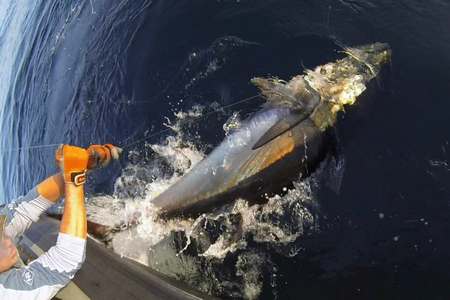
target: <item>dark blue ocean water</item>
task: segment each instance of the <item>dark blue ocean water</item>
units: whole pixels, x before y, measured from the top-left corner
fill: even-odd
[[[143,144],[134,142],[166,128],[161,124],[176,111],[216,101],[223,106],[256,93],[249,83],[250,77],[272,75],[286,79],[302,71],[335,58],[339,49],[333,42],[334,37],[349,46],[377,41],[390,43],[393,51],[392,64],[376,91],[368,96],[370,104],[351,111],[339,122],[337,133],[346,166],[340,194],[322,194],[322,209],[330,219],[320,237],[311,241],[301,258],[274,257],[278,270],[276,287],[279,299],[448,299],[450,295],[450,125],[450,3],[442,0],[319,1],[267,0],[216,1],[204,0],[125,1],[121,0],[43,1],[0,2],[0,95],[2,202],[17,197],[56,170],[53,158],[54,148],[13,150],[21,147],[66,143],[85,145],[95,142],[110,142],[128,146],[128,150],[139,149]],[[223,137],[223,120],[212,116],[198,125],[203,145],[216,145]],[[92,192],[108,193],[127,160],[126,155],[120,163],[96,176],[90,188]],[[256,110],[260,102],[255,101],[232,108],[247,113]],[[266,291],[262,297],[270,298],[272,294]]]

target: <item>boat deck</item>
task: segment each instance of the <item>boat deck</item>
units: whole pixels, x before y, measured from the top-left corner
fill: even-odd
[[[202,294],[189,288],[182,283],[167,277],[145,266],[126,258],[121,257],[89,237],[87,244],[87,252],[86,261],[71,283],[58,294],[54,299],[69,299],[73,300],[84,299],[125,299],[129,300],[138,299],[213,299],[212,297]],[[55,244],[57,235],[59,231],[59,221],[45,216],[30,228],[19,245],[24,260],[28,261],[38,256]]]

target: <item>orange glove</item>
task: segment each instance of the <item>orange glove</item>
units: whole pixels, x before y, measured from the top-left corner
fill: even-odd
[[[86,181],[86,171],[88,167],[89,154],[86,150],[82,148],[69,145],[61,145],[56,152],[55,157],[57,164],[63,173],[63,178],[66,183],[73,183],[77,186],[84,184]]]
[[[101,168],[106,166],[110,163],[112,159],[114,160],[118,160],[121,153],[122,149],[111,144],[106,144],[104,145],[92,145],[88,147],[87,151],[89,155],[88,168],[89,170],[97,168]]]

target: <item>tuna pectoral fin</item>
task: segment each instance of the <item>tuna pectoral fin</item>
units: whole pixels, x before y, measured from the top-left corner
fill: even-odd
[[[262,136],[255,144],[252,148],[252,151],[268,143],[280,135],[284,133],[297,125],[308,117],[310,115],[305,111],[300,111],[302,112],[294,113],[290,114],[290,115],[274,124],[267,132],[265,132]]]

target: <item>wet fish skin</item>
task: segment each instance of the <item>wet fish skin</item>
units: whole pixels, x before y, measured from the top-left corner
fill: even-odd
[[[228,137],[207,157],[176,183],[152,201],[154,205],[161,208],[161,214],[166,217],[170,217],[178,215],[194,215],[208,210],[216,206],[233,200],[239,197],[252,201],[258,201],[263,199],[264,194],[277,190],[288,184],[301,173],[305,176],[312,170],[325,154],[326,135],[315,126],[312,121],[307,119],[257,149],[252,149],[256,141],[274,124],[292,114],[291,110],[283,108],[272,108],[258,112],[237,131]]]
[[[329,130],[336,122],[336,116],[345,106],[354,104],[360,94],[364,92],[367,83],[377,76],[382,67],[390,61],[391,53],[390,46],[381,42],[357,47],[343,47],[343,51],[347,56],[339,60],[306,71],[304,75],[297,75],[288,82],[273,78],[255,78],[251,81],[260,88],[262,95],[266,97],[267,102],[263,109],[247,120],[241,128],[228,137],[208,156],[172,186],[152,201],[155,206],[160,208],[161,215],[167,217],[198,214],[240,197],[251,201],[262,199],[264,194],[278,191],[300,174],[305,177],[313,170],[325,155],[330,144],[327,140]]]

